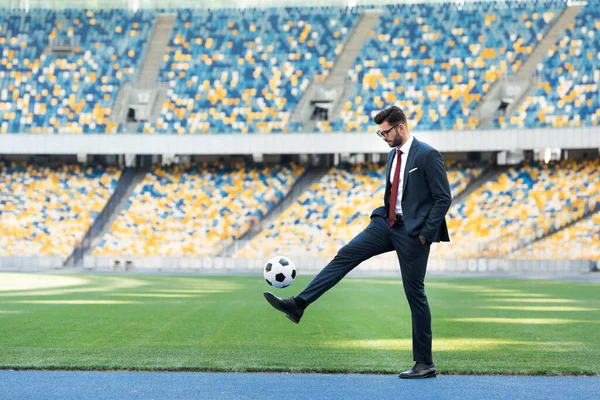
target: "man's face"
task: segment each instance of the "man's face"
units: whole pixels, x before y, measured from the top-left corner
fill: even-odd
[[[400,133],[406,128],[401,124],[396,124],[392,125],[387,121],[383,121],[378,127],[378,131],[384,141],[391,147],[396,147],[402,144],[402,137]]]

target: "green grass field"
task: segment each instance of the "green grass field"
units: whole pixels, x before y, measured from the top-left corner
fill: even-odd
[[[2,273],[0,277],[0,368],[264,371],[347,372],[396,373],[412,366],[410,313],[400,280],[387,278],[346,278],[307,310],[300,324],[296,326],[267,304],[261,292],[270,288],[261,277],[203,277],[195,276],[43,275]],[[600,284],[550,281],[473,279],[428,279],[426,285],[433,317],[434,359],[440,373],[483,374],[600,374]],[[296,295],[311,279],[300,276],[289,289],[275,291],[280,296]]]

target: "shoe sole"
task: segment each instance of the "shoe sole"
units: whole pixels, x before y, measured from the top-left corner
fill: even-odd
[[[286,314],[286,316],[288,319],[296,324],[300,323],[298,322],[300,321],[293,316],[294,315]]]
[[[276,309],[281,312],[285,314],[288,319],[296,324],[300,323],[299,322],[299,319],[283,310],[279,307],[277,302],[269,294],[265,293],[264,292],[264,296],[267,301]]]
[[[425,375],[419,376],[404,376],[400,375],[399,378],[404,379],[418,379],[435,378],[437,375],[436,371]]]

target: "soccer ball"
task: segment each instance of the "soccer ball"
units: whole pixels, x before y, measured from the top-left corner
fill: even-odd
[[[268,284],[276,288],[284,288],[290,286],[296,277],[296,269],[294,263],[289,258],[282,256],[275,256],[267,262],[264,268],[264,278]]]

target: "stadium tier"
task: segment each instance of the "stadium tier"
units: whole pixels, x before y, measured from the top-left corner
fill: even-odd
[[[290,122],[291,115],[312,81],[321,82],[327,77],[366,8],[313,7],[253,9],[178,9],[174,28],[162,60],[157,83],[167,85],[167,96],[157,121],[138,122],[138,133],[218,133],[297,132],[306,130],[301,122]],[[346,78],[354,86],[337,119],[316,123],[316,132],[350,132],[370,129],[372,114],[390,104],[402,105],[414,130],[467,129],[476,127],[479,121],[470,114],[495,82],[503,76],[516,72],[566,6],[564,0],[542,0],[529,2],[483,2],[461,6],[449,3],[382,6],[382,13]],[[121,85],[136,78],[158,11],[93,10],[31,10],[26,13],[5,9],[0,18],[0,43],[2,67],[0,71],[0,132],[89,133],[113,133],[126,129],[111,119],[112,108]],[[597,125],[600,107],[597,99],[598,36],[600,5],[591,1],[557,42],[540,68],[540,79],[535,93],[527,97],[514,117],[495,121],[495,126],[534,127]],[[56,56],[46,50],[51,43],[59,44],[74,42],[74,53]]]
[[[479,177],[485,169],[481,166],[473,165],[469,163],[456,162],[452,163],[446,162],[447,174],[451,190],[452,197],[455,198],[466,189],[467,185]]]
[[[123,10],[67,10],[61,11],[31,10],[26,13],[4,9],[0,15],[0,47],[1,51],[0,86],[0,133],[30,132],[37,133],[116,133],[120,124],[110,121],[111,111],[121,84],[136,75],[154,19],[154,12],[129,13]],[[74,42],[74,53],[67,55],[54,55],[45,51],[50,43],[64,44]]]
[[[496,179],[489,182],[468,196],[464,203],[452,205],[448,218],[449,230],[453,233],[452,245],[440,246],[432,249],[432,257],[445,258],[499,257],[508,255],[519,247],[545,234],[552,233],[574,220],[600,207],[600,159],[585,162],[563,161],[559,163],[541,164],[535,163],[511,168]]]
[[[597,212],[592,215],[583,219],[568,227],[558,232],[513,253],[508,256],[513,259],[528,259],[571,260],[575,259],[588,260],[596,260],[600,261],[600,213]]]
[[[369,127],[373,113],[391,104],[397,104],[404,109],[412,127],[418,130],[475,128],[478,120],[469,115],[494,82],[504,75],[517,71],[566,4],[561,1],[554,2],[481,3],[460,9],[457,5],[445,3],[439,4],[392,5],[386,7],[349,74],[349,80],[356,85],[341,114],[341,120],[332,124],[321,125],[321,130],[344,131],[363,131]]]
[[[290,116],[311,81],[320,80],[327,76],[349,33],[360,15],[343,8],[323,7],[319,8],[293,8],[203,10],[179,10],[176,23],[158,80],[167,83],[169,87],[161,115],[156,124],[140,122],[139,131],[148,133],[263,132],[300,131],[301,125],[290,122]]]
[[[182,164],[169,167],[155,167],[136,188],[128,203],[97,247],[92,251],[95,256],[205,256],[220,252],[228,241],[240,238],[251,226],[258,221],[287,194],[297,179],[304,172],[304,167],[295,164],[271,166],[252,166],[241,163],[219,164],[204,164]]]
[[[600,118],[600,101],[598,95],[598,85],[600,81],[600,59],[598,51],[600,47],[600,3],[590,1],[586,7],[576,16],[575,20],[553,46],[548,55],[538,67],[538,82],[532,94],[527,96],[514,115],[509,118],[500,117],[496,122],[499,127],[537,127],[598,126]]]
[[[64,259],[68,258],[87,231],[114,191],[121,172],[113,167],[104,167],[97,165],[84,166],[73,164],[66,164],[58,166],[34,165],[0,162],[0,256],[18,256],[29,255],[60,256]]]
[[[379,206],[385,189],[385,166],[374,164],[358,164],[356,165],[331,169],[319,182],[314,184],[272,224],[265,229],[246,246],[236,253],[234,257],[245,258],[262,257],[270,254],[303,255],[311,254],[316,257],[327,257],[335,255],[338,249],[360,232],[366,226],[371,210]]]
[[[234,257],[243,258],[261,257],[271,254],[280,254],[306,256],[333,257],[339,249],[365,228],[368,223],[371,211],[381,205],[385,186],[385,165],[371,164],[355,164],[331,169],[322,179],[308,190],[274,222],[263,230],[246,246],[237,251]],[[461,164],[449,164],[448,168],[453,194],[457,194],[481,173],[481,168],[465,167]]]

